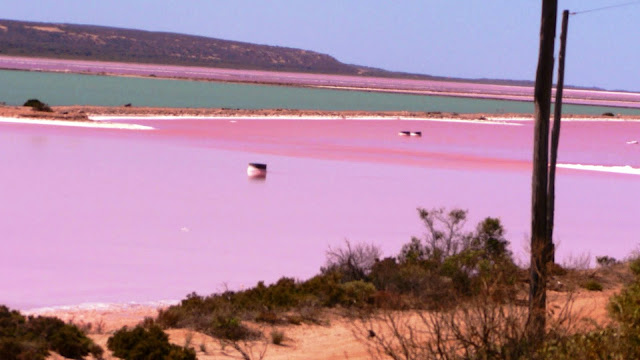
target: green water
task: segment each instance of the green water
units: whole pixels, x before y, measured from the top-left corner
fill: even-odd
[[[384,111],[400,110],[413,111],[434,111],[468,113],[501,113],[505,112],[522,113],[533,113],[533,104],[528,102],[457,98],[451,97],[377,93],[372,92],[301,88],[293,87],[159,79],[19,71],[0,70],[0,101],[10,105],[20,105],[30,98],[36,98],[51,105],[94,105],[115,106],[131,103],[136,106],[179,107],[218,107],[251,109],[274,108],[325,110],[351,110]],[[563,111],[567,113],[592,114],[601,114],[608,111],[625,114],[640,114],[639,110],[633,109],[571,105],[563,105]]]

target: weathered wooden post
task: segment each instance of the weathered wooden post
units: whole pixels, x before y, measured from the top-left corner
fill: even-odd
[[[534,114],[535,118],[532,187],[531,261],[530,270],[529,314],[527,322],[527,332],[530,342],[539,343],[544,339],[544,335],[546,319],[546,287],[547,271],[546,267],[548,258],[545,251],[548,247],[547,204],[548,161],[549,145],[549,126],[554,56],[555,31],[557,16],[557,0],[542,0],[542,7],[539,54],[534,92]]]
[[[548,255],[547,263],[555,263],[555,247],[553,239],[554,218],[555,208],[555,177],[560,133],[562,112],[562,103],[564,80],[564,71],[569,12],[567,9],[563,11],[561,34],[560,39],[560,48],[558,62],[558,75],[556,89],[556,94],[554,114],[554,120],[551,135],[551,141],[548,192],[548,248],[546,251]]]

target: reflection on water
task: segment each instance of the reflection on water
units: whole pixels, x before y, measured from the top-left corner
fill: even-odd
[[[460,207],[470,209],[470,226],[485,216],[502,217],[515,253],[525,259],[530,207],[530,173],[529,156],[531,125],[515,126],[432,123],[411,123],[411,128],[422,127],[423,137],[419,139],[397,137],[398,128],[408,125],[393,121],[360,122],[237,121],[235,131],[227,121],[148,121],[158,131],[134,132],[1,124],[0,151],[3,167],[0,214],[0,233],[3,243],[0,264],[0,298],[0,302],[21,308],[97,301],[111,302],[177,299],[194,290],[205,294],[225,287],[253,286],[258,280],[273,281],[283,275],[305,278],[319,271],[327,246],[340,244],[345,239],[377,243],[388,256],[395,253],[411,236],[422,234],[415,207]],[[559,169],[556,232],[560,241],[559,256],[584,253],[622,257],[635,248],[637,239],[640,183],[637,176]],[[639,166],[636,148],[618,144],[637,124],[601,126],[571,123],[563,128],[565,138],[561,146],[560,162]],[[269,164],[269,176],[261,181],[247,179],[246,164],[257,161]]]

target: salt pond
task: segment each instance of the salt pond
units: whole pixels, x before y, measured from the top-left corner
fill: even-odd
[[[393,255],[412,235],[422,234],[415,207],[461,207],[470,210],[469,228],[486,215],[503,219],[513,251],[524,260],[529,229],[532,122],[516,121],[522,126],[394,120],[214,120],[190,119],[170,120],[116,120],[153,127],[146,131],[62,127],[0,123],[0,156],[3,166],[0,214],[0,234],[4,245],[0,257],[0,302],[23,309],[44,306],[90,302],[116,302],[178,299],[192,291],[203,293],[254,285],[258,280],[273,281],[284,275],[305,279],[318,271],[328,246],[338,246],[345,240],[379,244],[386,255]],[[624,257],[637,247],[640,182],[638,175],[560,168],[558,173],[556,233],[559,242],[558,258],[584,254]],[[560,163],[640,168],[640,146],[626,143],[640,137],[640,122],[596,122],[565,122],[560,148]],[[245,176],[248,162],[267,162],[269,171],[265,181],[252,181]],[[400,130],[423,131],[420,138],[396,136]]]

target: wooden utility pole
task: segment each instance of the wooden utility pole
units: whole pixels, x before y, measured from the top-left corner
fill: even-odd
[[[554,221],[555,199],[555,178],[558,148],[561,124],[563,91],[564,81],[564,72],[566,45],[568,26],[569,10],[563,10],[562,25],[560,40],[560,47],[558,63],[558,73],[556,89],[556,97],[554,113],[554,120],[551,135],[550,164],[549,170],[548,197],[548,248],[546,251],[548,255],[547,263],[555,263],[555,248],[553,238]]]
[[[534,114],[535,118],[532,187],[532,213],[531,246],[529,313],[526,330],[530,341],[535,344],[543,341],[546,321],[546,294],[547,266],[548,255],[545,254],[548,247],[547,197],[549,139],[549,128],[552,82],[553,78],[554,51],[555,33],[557,17],[557,0],[542,0],[542,6],[539,54],[534,92]]]

